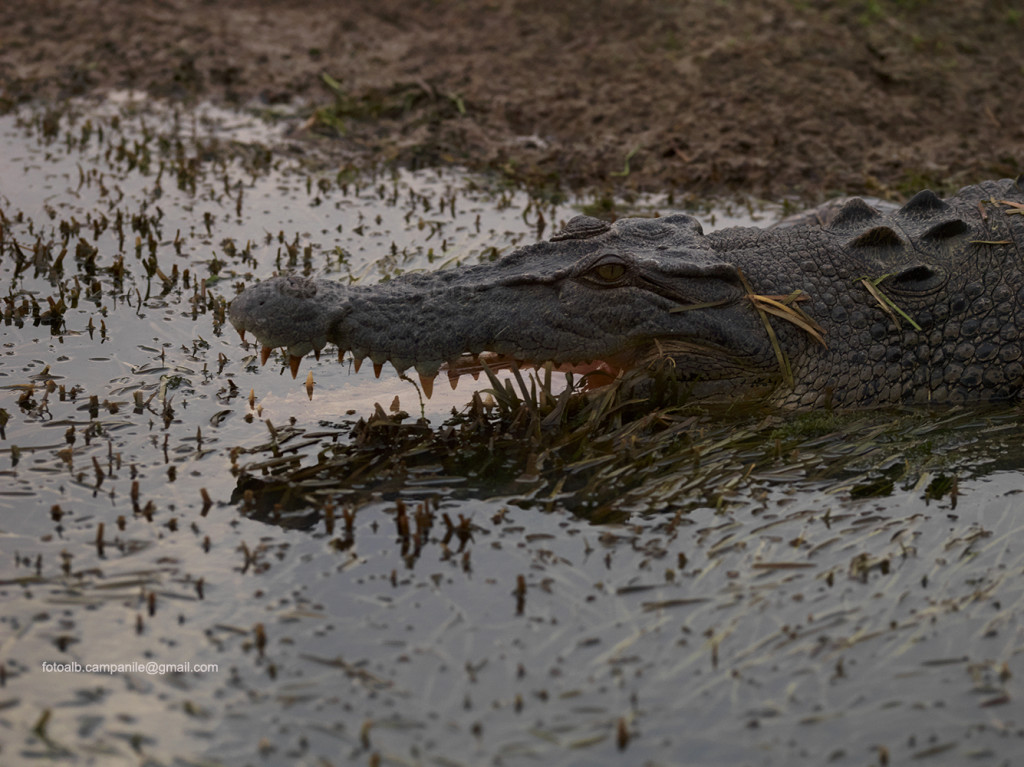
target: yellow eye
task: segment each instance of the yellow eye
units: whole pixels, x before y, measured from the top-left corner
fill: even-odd
[[[605,282],[612,283],[616,282],[622,279],[626,271],[625,265],[619,263],[605,263],[595,268],[594,272],[599,279]]]

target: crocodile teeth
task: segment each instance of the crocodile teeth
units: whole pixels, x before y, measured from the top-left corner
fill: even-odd
[[[432,378],[437,375],[438,370],[441,365],[440,361],[429,361],[417,363],[415,366],[417,373],[421,376],[429,376]]]
[[[354,372],[358,373],[361,367],[363,361],[363,357],[355,357],[353,360],[353,366]]]
[[[261,349],[260,355],[261,361],[261,365],[265,365],[272,353],[271,347],[264,345]]]
[[[459,379],[461,378],[461,374],[456,371],[449,369],[448,374],[448,379],[452,390],[455,390],[457,387]]]
[[[241,340],[244,345],[245,342],[245,330],[243,329],[238,329],[238,332]]]
[[[434,382],[435,378],[432,376],[428,376],[420,375],[419,378],[425,396],[429,399],[432,397]]]
[[[383,363],[374,362],[373,365],[374,373],[375,377],[379,379],[380,377],[383,366]]]
[[[291,372],[293,379],[297,377],[302,357],[294,355],[290,355],[289,360],[289,364]]]
[[[313,353],[316,360],[319,361],[320,357],[320,349],[314,349]]]

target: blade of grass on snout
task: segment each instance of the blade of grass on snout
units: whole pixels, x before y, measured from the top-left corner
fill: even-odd
[[[824,330],[810,316],[793,304],[798,301],[807,300],[807,295],[798,289],[787,296],[773,296],[752,294],[748,296],[758,307],[795,325],[806,332],[818,343],[827,348],[827,344],[823,338]]]
[[[764,308],[755,298],[756,295],[745,276],[742,270],[737,269],[739,277],[764,326],[774,351],[785,383],[790,387],[794,386],[794,379],[788,357],[780,344]]]
[[[876,279],[872,279],[865,277],[860,280],[868,291],[875,299],[883,310],[888,314],[898,328],[900,326],[899,317],[905,319],[916,331],[922,331],[922,327],[891,299],[882,292],[878,286],[881,282],[891,275],[886,274]]]

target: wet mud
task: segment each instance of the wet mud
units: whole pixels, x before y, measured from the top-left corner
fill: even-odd
[[[325,143],[339,159],[418,165],[455,164],[493,169],[543,188],[619,188],[670,191],[700,197],[742,194],[778,199],[792,194],[815,200],[841,193],[904,197],[927,185],[944,192],[978,180],[1017,175],[1024,160],[1024,11],[1017,1],[800,3],[783,0],[678,3],[649,0],[615,3],[358,1],[350,2],[247,2],[68,0],[38,3],[7,3],[0,11],[0,106],[128,88],[187,102],[201,99],[263,110],[288,121],[299,148]]]

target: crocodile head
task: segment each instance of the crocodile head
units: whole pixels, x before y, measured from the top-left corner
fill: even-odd
[[[789,407],[852,406],[902,402],[930,403],[1019,398],[1024,390],[1024,261],[1024,177],[969,186],[944,201],[926,189],[897,210],[880,211],[855,198],[826,214],[772,229],[732,228],[704,235],[695,219],[685,215],[604,223],[592,218],[576,217],[550,241],[528,246],[489,264],[397,278],[377,285],[345,285],[281,276],[247,289],[230,305],[230,320],[239,331],[252,331],[265,347],[284,346],[292,356],[293,373],[301,356],[332,343],[359,363],[367,356],[378,366],[389,360],[400,372],[413,366],[428,383],[444,363],[457,370],[462,357],[487,351],[520,363],[566,365],[597,363],[614,369],[638,368],[640,373],[663,359],[697,396],[740,398],[765,394],[771,403]]]
[[[575,217],[549,241],[522,248],[492,263],[425,274],[412,274],[374,285],[347,285],[292,276],[278,276],[247,289],[230,304],[229,319],[242,334],[250,330],[264,347],[264,361],[271,347],[285,347],[292,360],[293,375],[302,356],[333,343],[341,353],[351,351],[357,366],[368,356],[378,369],[387,360],[400,372],[412,367],[429,383],[443,364],[457,370],[461,358],[487,352],[521,363],[562,367],[590,363],[614,370],[648,365],[657,358],[671,358],[679,376],[708,391],[756,385],[777,368],[774,353],[741,271],[715,253],[694,217],[679,214],[653,219],[621,219],[613,224],[584,216]]]

